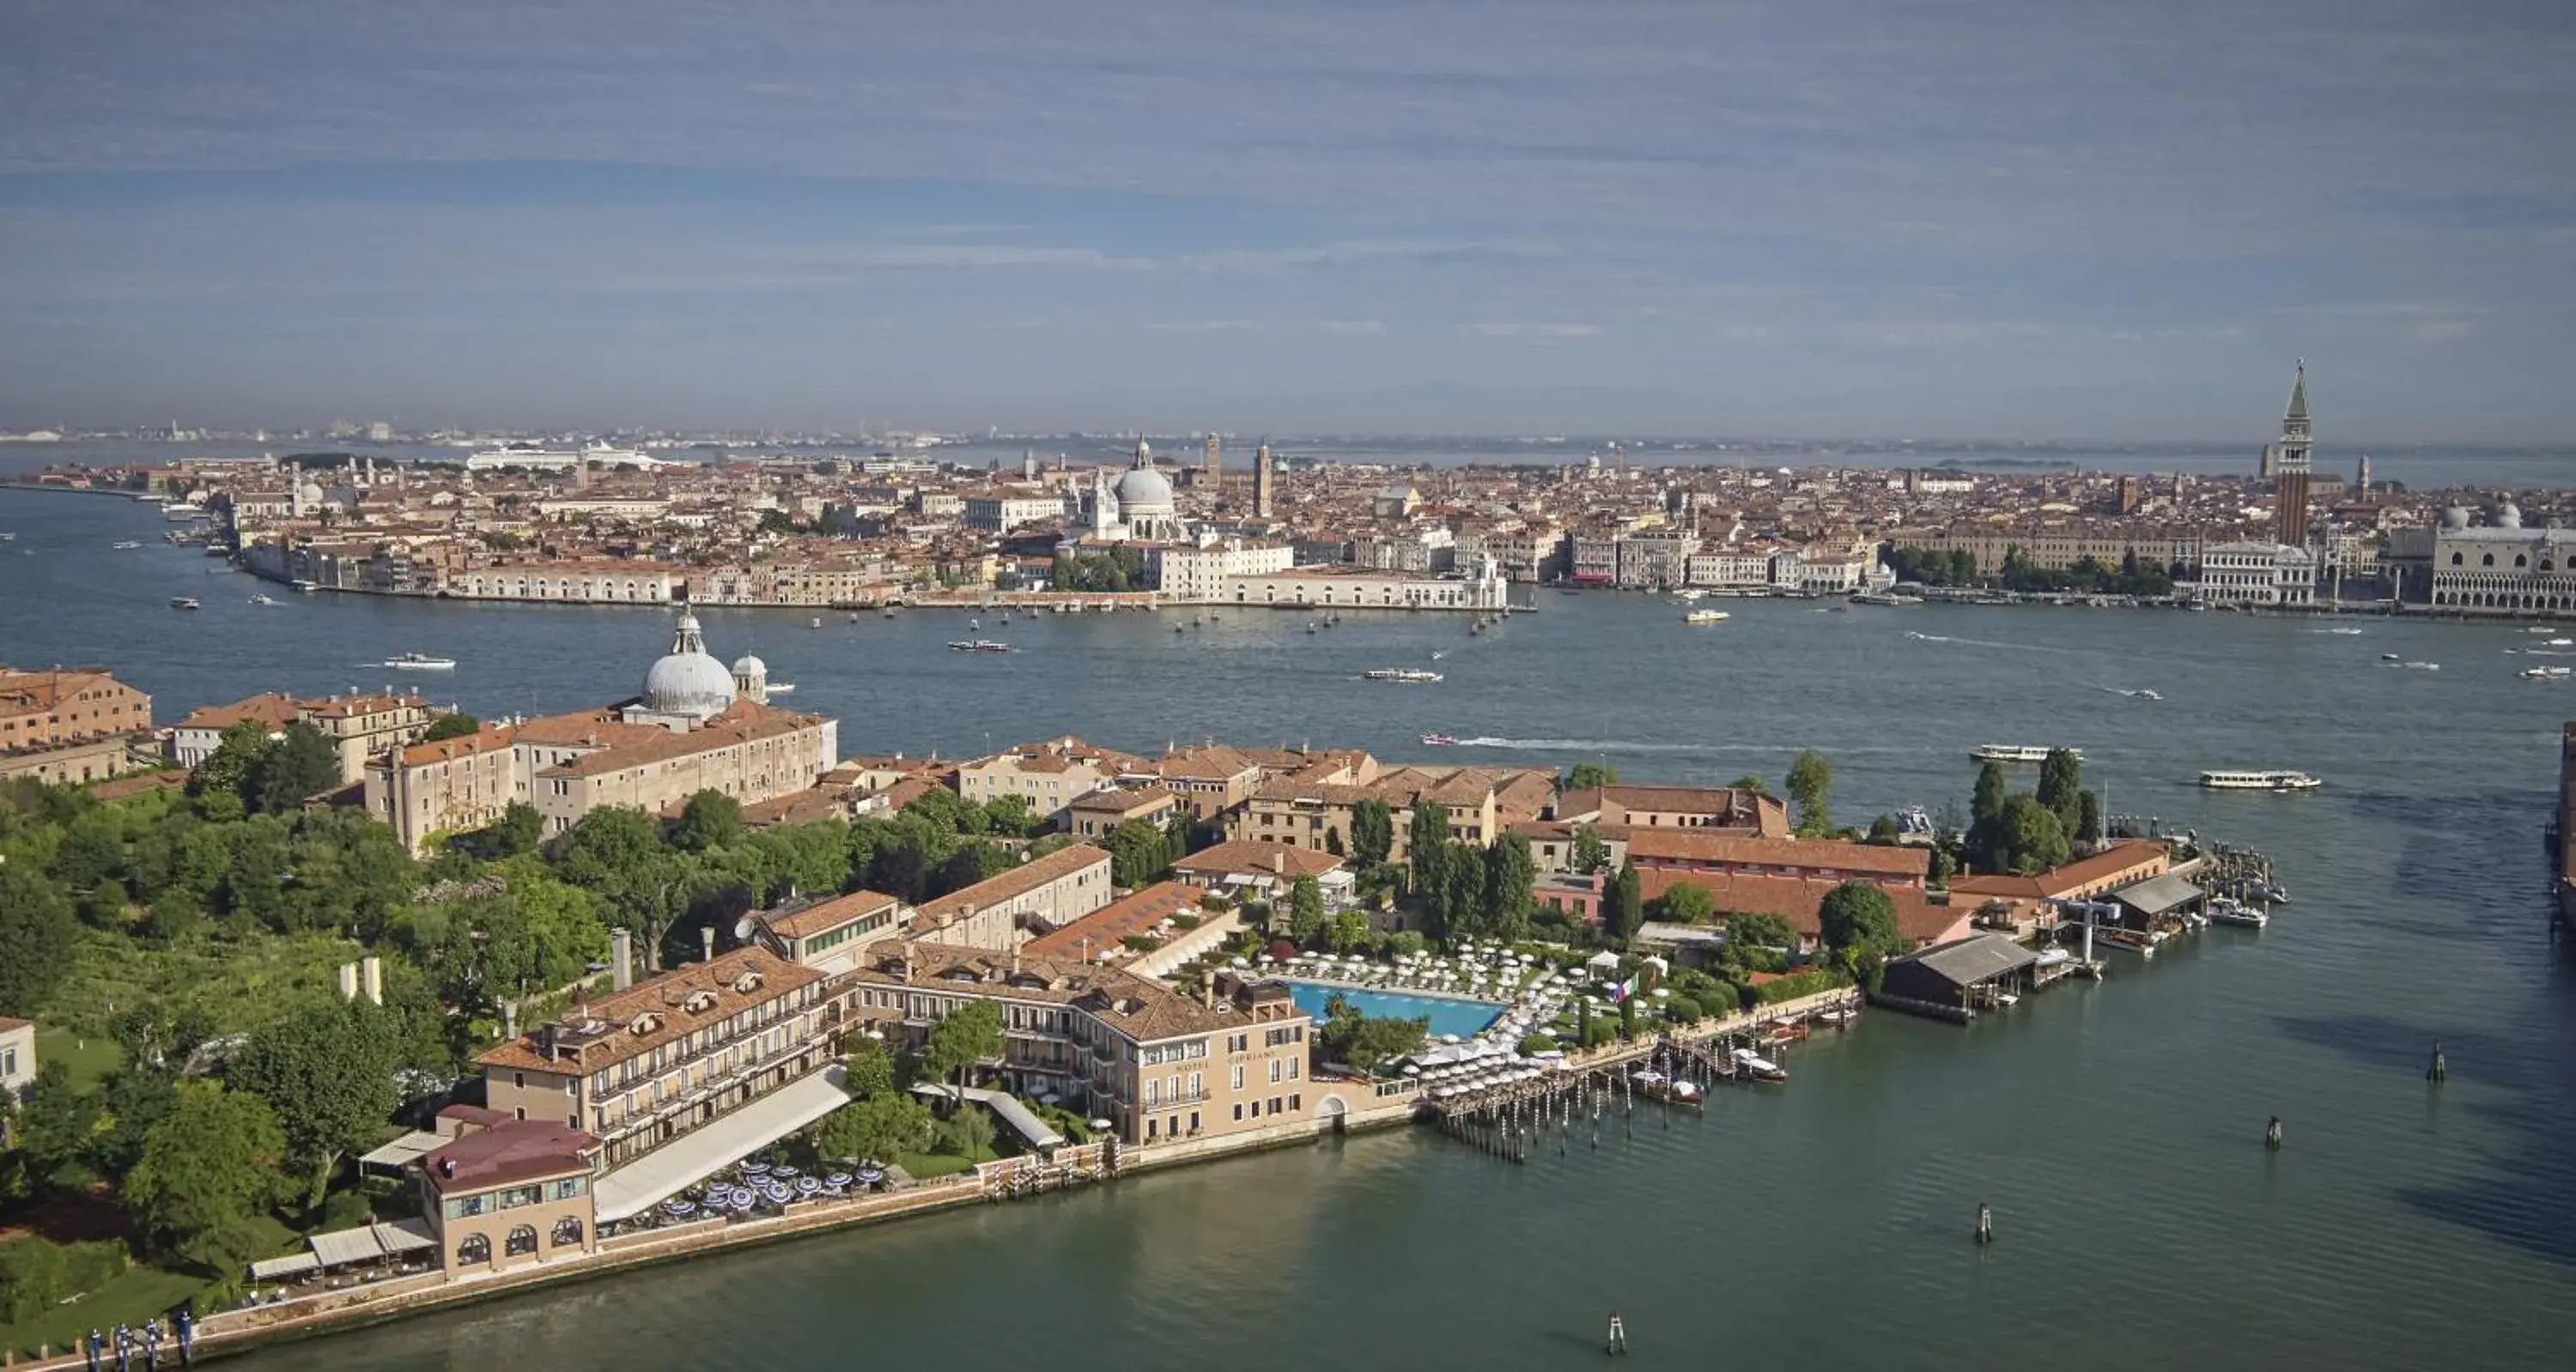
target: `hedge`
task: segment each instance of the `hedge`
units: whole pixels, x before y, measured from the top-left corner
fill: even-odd
[[[48,1311],[69,1297],[89,1292],[124,1272],[130,1262],[123,1243],[107,1241],[61,1245],[34,1235],[0,1244],[0,1324],[17,1324]]]
[[[1791,974],[1762,984],[1755,989],[1756,999],[1759,1004],[1771,1004],[1849,985],[1848,979],[1838,969],[1818,968],[1806,972]]]

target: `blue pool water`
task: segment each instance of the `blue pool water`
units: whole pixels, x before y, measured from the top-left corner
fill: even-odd
[[[1494,1002],[1449,999],[1392,992],[1345,988],[1291,981],[1292,998],[1297,1005],[1319,1021],[1324,1018],[1327,1000],[1334,994],[1342,995],[1366,1017],[1429,1018],[1432,1037],[1451,1034],[1466,1038],[1484,1030],[1499,1018],[1506,1007]]]

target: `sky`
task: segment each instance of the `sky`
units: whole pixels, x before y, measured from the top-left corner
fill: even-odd
[[[11,0],[0,8],[0,427],[126,423],[736,427],[2198,439],[2257,446],[2276,429],[2295,358],[2307,359],[2321,440],[2548,442],[2576,437],[2576,5],[2564,0],[1436,0],[940,0],[442,0]]]

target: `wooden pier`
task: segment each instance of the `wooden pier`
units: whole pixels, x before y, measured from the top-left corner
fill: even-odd
[[[1694,1108],[1698,1103],[1646,1097],[1637,1088],[1634,1072],[1647,1068],[1708,1091],[1723,1083],[1749,1081],[1733,1055],[1740,1048],[1777,1060],[1787,1045],[1766,1039],[1765,1029],[1785,1024],[1804,1026],[1825,1009],[1858,1011],[1862,999],[1856,990],[1838,989],[1730,1019],[1712,1027],[1679,1028],[1653,1036],[1603,1046],[1529,1079],[1440,1099],[1424,1098],[1418,1113],[1452,1137],[1507,1161],[1526,1164],[1531,1148],[1552,1140],[1561,1156],[1581,1137],[1597,1149],[1608,1126],[1633,1135],[1640,1102],[1662,1106],[1666,1126],[1673,1108]]]

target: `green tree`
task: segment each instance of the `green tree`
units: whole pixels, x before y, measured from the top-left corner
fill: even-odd
[[[1408,866],[1413,888],[1419,894],[1434,894],[1439,877],[1445,875],[1444,860],[1451,835],[1449,811],[1438,802],[1420,801],[1411,808],[1408,823]]]
[[[193,797],[231,797],[237,805],[246,803],[252,773],[269,746],[266,726],[255,720],[242,720],[222,730],[216,750],[192,774],[187,789]],[[229,817],[238,818],[238,808]],[[222,817],[211,813],[208,818]]]
[[[1502,834],[1482,853],[1483,887],[1481,895],[1488,933],[1511,943],[1527,937],[1535,907],[1535,866],[1528,840],[1518,834]],[[1469,848],[1462,855],[1472,857],[1475,853]]]
[[[542,845],[544,822],[541,812],[525,802],[513,801],[507,805],[501,818],[482,831],[479,850],[484,856],[499,859],[536,853]]]
[[[664,934],[688,904],[692,870],[687,862],[663,846],[660,821],[634,808],[605,806],[592,809],[555,841],[556,869],[565,879],[595,892],[604,901],[603,918],[614,928],[630,929],[658,968]],[[894,892],[911,899],[917,892]]]
[[[1725,922],[1728,952],[1743,952],[1743,965],[1752,969],[1770,970],[1770,964],[1785,961],[1785,955],[1798,947],[1798,936],[1787,920],[1779,916],[1761,913],[1731,915]],[[1778,950],[1779,956],[1752,957],[1752,950]]]
[[[2101,843],[2104,835],[2100,795],[2095,790],[2085,790],[2079,793],[2078,815],[2075,837],[2082,844],[2093,845]]]
[[[300,721],[287,725],[281,737],[262,751],[252,768],[248,783],[251,808],[264,813],[285,814],[301,810],[306,799],[341,785],[341,770],[337,746],[317,729]]]
[[[1027,838],[1036,835],[1045,827],[1045,822],[1035,812],[1026,797],[1014,794],[997,797],[984,805],[988,829],[993,833],[1007,837]]]
[[[1130,889],[1142,888],[1165,878],[1177,856],[1168,830],[1142,818],[1124,820],[1111,831],[1106,844],[1111,856],[1113,884]]]
[[[976,1000],[949,1012],[933,1029],[925,1053],[926,1064],[937,1078],[957,1089],[954,1098],[962,1102],[963,1074],[976,1064],[1001,1055],[1004,1042],[999,1006],[992,1001]]]
[[[1802,835],[1821,836],[1831,832],[1829,800],[1833,774],[1829,761],[1815,751],[1802,751],[1793,761],[1786,780],[1786,788],[1797,813],[1796,830]]]
[[[907,1094],[891,1092],[872,1095],[832,1112],[816,1130],[816,1146],[827,1158],[891,1160],[898,1154],[921,1152],[929,1146],[935,1121],[920,1100]]]
[[[1595,874],[1603,871],[1608,867],[1611,854],[1609,845],[1590,824],[1577,825],[1573,834],[1572,864],[1574,871],[1583,874]]]
[[[2001,837],[2001,866],[2014,873],[2035,874],[2064,864],[2072,854],[2069,840],[2055,813],[2031,795],[2015,795],[2007,801],[1997,826]]]
[[[1586,762],[1573,765],[1562,779],[1559,789],[1563,792],[1586,790],[1616,784],[1619,778],[1616,769],[1602,764]]]
[[[252,1032],[227,1071],[231,1084],[266,1101],[283,1127],[288,1159],[309,1173],[309,1198],[318,1205],[342,1157],[372,1147],[381,1137],[399,1101],[395,1078],[403,1053],[396,1022],[387,1011],[366,1003],[312,999]]]
[[[1833,888],[1825,897],[1819,909],[1820,936],[1827,947],[1839,951],[1855,948],[1885,952],[1899,947],[1900,939],[1894,902],[1885,890],[1867,881],[1846,881]]]
[[[1367,943],[1370,930],[1367,914],[1357,908],[1344,908],[1334,915],[1329,928],[1328,939],[1331,950],[1338,953],[1347,953],[1357,950]]]
[[[1735,780],[1731,785],[1731,789],[1742,791],[1759,796],[1769,797],[1772,793],[1766,780],[1758,775],[1748,774]]]
[[[844,1060],[845,1087],[852,1095],[863,1099],[895,1090],[895,1065],[893,1056],[881,1041],[861,1037],[857,1039]]]
[[[1312,876],[1300,876],[1293,885],[1291,895],[1290,937],[1299,947],[1313,947],[1325,931],[1328,914],[1320,885]]]
[[[285,1135],[269,1105],[255,1095],[232,1091],[208,1081],[181,1082],[169,1113],[147,1133],[140,1159],[123,1181],[121,1193],[147,1232],[184,1250],[195,1241],[238,1225],[281,1198],[280,1166],[286,1154]]]
[[[1714,902],[1706,887],[1690,882],[1679,882],[1667,888],[1660,900],[1663,918],[1676,923],[1695,924],[1707,921],[1714,913]]]
[[[1354,852],[1364,867],[1386,863],[1391,855],[1393,839],[1393,821],[1391,809],[1381,801],[1366,799],[1358,802],[1352,807],[1351,840]]]
[[[443,713],[432,721],[421,737],[421,742],[434,742],[471,736],[479,732],[482,726],[481,721],[475,717],[461,712]]]
[[[75,1088],[65,1062],[45,1061],[24,1090],[12,1136],[15,1155],[35,1191],[66,1194],[83,1189],[93,1180],[84,1166],[102,1126],[101,1103],[95,1094]]]
[[[14,863],[0,863],[0,1014],[32,1019],[69,973],[80,930],[71,904],[58,887],[38,872]]]
[[[711,849],[730,846],[740,841],[745,833],[741,803],[733,797],[712,789],[703,789],[690,795],[684,803],[681,816],[669,835],[671,845],[687,852],[703,853]]]
[[[1981,763],[1975,786],[1971,809],[1971,823],[1990,820],[2000,816],[2007,796],[2007,781],[2002,765],[1994,760]]]
[[[1868,831],[1866,841],[1874,845],[1891,846],[1901,842],[1901,831],[1894,816],[1882,813],[1873,820]]]
[[[1602,907],[1603,924],[1611,937],[1623,944],[1634,936],[1645,915],[1641,875],[1631,859],[1623,864],[1606,892]]]
[[[2054,747],[2049,750],[2041,764],[2036,794],[2039,803],[2045,806],[2058,818],[2062,832],[2073,835],[2080,827],[2080,797],[2082,790],[2082,762],[2070,748]]]

